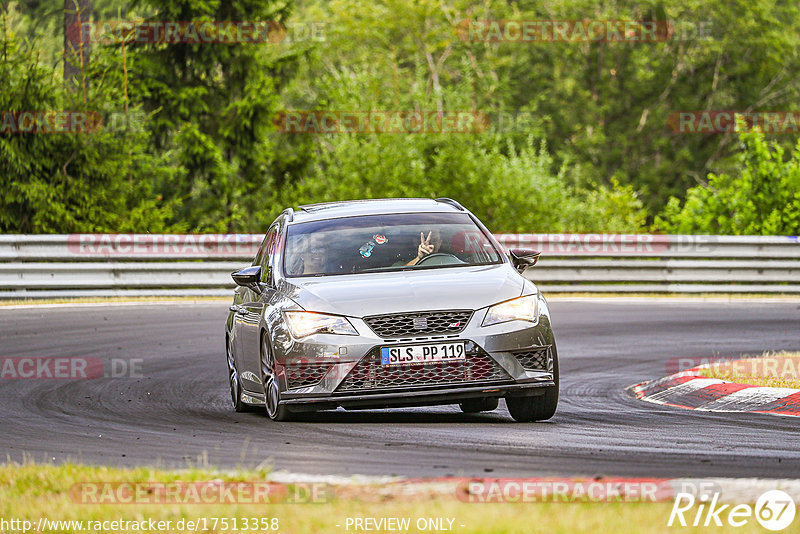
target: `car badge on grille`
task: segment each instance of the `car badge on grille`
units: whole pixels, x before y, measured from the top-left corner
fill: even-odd
[[[427,317],[415,317],[413,320],[413,328],[416,329],[420,330],[427,329],[428,327]]]
[[[460,325],[460,321],[455,321],[457,322],[450,323],[448,326],[448,328],[458,328]]]

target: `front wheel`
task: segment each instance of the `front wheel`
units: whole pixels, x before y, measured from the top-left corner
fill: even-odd
[[[552,347],[553,369],[553,377],[555,385],[545,388],[544,395],[520,397],[506,397],[506,405],[510,414],[515,421],[522,422],[542,421],[552,418],[556,411],[558,403],[559,393],[559,369],[557,351],[554,343]]]
[[[544,395],[538,396],[516,397],[506,397],[506,404],[509,412],[513,419],[518,422],[525,422],[540,421],[550,419],[555,413],[558,401],[558,389],[555,387],[547,387]]]
[[[289,410],[287,406],[280,404],[280,390],[275,369],[275,363],[268,336],[264,331],[261,336],[261,366],[262,382],[264,386],[265,401],[267,416],[274,421],[287,421],[291,419],[293,414]]]

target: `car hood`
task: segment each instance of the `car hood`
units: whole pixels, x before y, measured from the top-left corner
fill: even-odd
[[[409,271],[340,275],[325,277],[291,278],[286,283],[290,298],[307,310],[359,317],[377,314],[444,309],[477,309],[520,296],[526,280],[507,264],[497,265],[446,268]]]

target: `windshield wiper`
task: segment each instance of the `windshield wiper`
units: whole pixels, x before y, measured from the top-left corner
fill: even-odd
[[[412,270],[415,268],[411,266],[396,266],[398,267],[391,266],[386,267],[375,267],[371,268],[363,269],[357,272],[368,272],[389,271],[399,271]]]

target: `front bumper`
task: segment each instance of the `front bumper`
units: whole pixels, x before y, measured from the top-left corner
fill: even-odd
[[[281,390],[281,402],[298,411],[341,407],[350,408],[375,408],[456,403],[468,398],[542,394],[544,388],[554,385],[553,362],[553,338],[546,306],[542,299],[541,313],[536,324],[520,321],[513,321],[486,327],[480,326],[485,313],[476,312],[462,332],[454,335],[408,338],[401,340],[381,339],[362,320],[350,318],[359,335],[351,336],[324,334],[313,335],[298,342],[285,335],[275,341],[276,369]],[[425,374],[434,364],[407,368],[395,367],[399,379],[391,381],[372,380],[370,373],[382,374],[379,365],[364,373],[364,365],[383,346],[460,341],[467,343],[468,358],[482,359],[482,372],[473,374],[470,370],[459,369],[461,375],[437,378],[436,371]],[[537,351],[545,357],[546,364],[532,367],[529,360],[520,356],[527,351]]]
[[[492,386],[464,386],[395,392],[381,392],[318,398],[306,397],[281,400],[281,404],[285,404],[291,407],[292,411],[331,409],[341,406],[347,409],[375,409],[382,408],[453,404],[472,398],[519,396],[535,396],[544,394],[544,388],[556,385],[551,381],[509,384]]]

